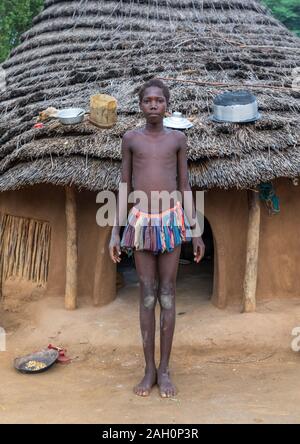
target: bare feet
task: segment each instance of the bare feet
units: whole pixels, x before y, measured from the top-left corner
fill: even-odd
[[[170,378],[170,375],[168,370],[165,371],[159,370],[157,372],[157,382],[158,384],[161,397],[166,398],[173,397],[176,395],[177,391],[175,387]]]
[[[156,369],[145,370],[145,375],[141,382],[136,386],[134,388],[134,392],[136,395],[145,397],[149,395],[152,388],[156,383],[157,380]]]

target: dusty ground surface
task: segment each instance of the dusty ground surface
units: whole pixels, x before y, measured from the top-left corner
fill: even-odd
[[[155,386],[149,398],[140,398],[133,394],[132,387],[141,379],[143,372],[143,362],[138,317],[138,286],[133,272],[127,272],[127,285],[119,291],[117,299],[109,305],[101,308],[94,308],[89,301],[81,302],[78,310],[71,312],[64,311],[62,298],[44,298],[29,302],[14,312],[6,311],[1,313],[0,325],[7,330],[7,352],[0,352],[1,385],[0,394],[0,423],[7,423],[175,423],[300,423],[300,355],[291,350],[291,330],[300,324],[300,300],[277,300],[260,302],[256,314],[241,314],[237,305],[220,311],[210,303],[211,277],[207,266],[203,263],[198,273],[192,272],[194,265],[181,265],[178,279],[177,294],[177,321],[171,365],[172,376],[179,391],[175,399],[161,399]],[[16,372],[12,366],[13,358],[44,347],[49,342],[66,347],[70,356],[75,358],[70,366],[55,364],[48,372],[34,375],[24,375]]]

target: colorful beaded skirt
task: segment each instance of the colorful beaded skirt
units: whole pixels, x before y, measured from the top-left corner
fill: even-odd
[[[121,241],[121,249],[131,255],[133,250],[140,250],[149,251],[156,254],[173,251],[175,247],[179,245],[183,242],[191,241],[191,230],[182,206],[179,200],[174,207],[160,213],[149,213],[141,211],[134,206],[130,211],[128,217],[128,221],[123,233]]]

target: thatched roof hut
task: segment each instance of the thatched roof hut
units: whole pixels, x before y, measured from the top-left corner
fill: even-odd
[[[120,163],[120,139],[124,131],[140,124],[137,96],[137,89],[144,80],[156,76],[206,82],[220,82],[240,88],[244,85],[261,86],[251,89],[257,96],[263,118],[254,125],[214,124],[207,119],[211,113],[213,97],[223,89],[214,87],[168,80],[172,93],[172,110],[178,110],[195,119],[195,126],[189,133],[190,184],[204,188],[247,188],[265,180],[283,176],[294,177],[300,173],[299,130],[299,93],[291,89],[293,68],[300,66],[300,40],[268,13],[258,0],[210,0],[84,1],[47,0],[43,11],[34,20],[33,27],[22,36],[22,43],[14,49],[4,66],[7,78],[7,89],[1,96],[2,110],[0,122],[1,159],[0,164],[0,190],[6,190],[43,182],[58,184],[72,184],[92,190],[116,189]],[[101,92],[117,97],[119,118],[117,126],[109,130],[100,131],[90,124],[69,128],[50,126],[37,130],[32,128],[39,111],[48,107],[81,106],[88,110],[90,95]]]
[[[217,305],[224,306],[228,300],[240,298],[244,288],[246,302],[250,294],[249,309],[253,309],[251,297],[255,294],[258,273],[258,297],[280,295],[286,292],[293,296],[298,295],[297,277],[300,271],[290,264],[299,263],[299,247],[293,236],[286,238],[283,230],[294,233],[300,216],[300,205],[296,187],[290,188],[284,178],[294,178],[300,174],[299,92],[292,88],[293,69],[300,66],[300,40],[269,14],[258,0],[138,0],[76,1],[46,0],[44,9],[34,20],[32,28],[22,36],[22,42],[4,63],[7,86],[5,92],[1,93],[0,142],[0,212],[45,220],[51,227],[34,222],[31,234],[44,231],[51,240],[51,253],[43,238],[36,250],[43,256],[44,267],[50,262],[48,285],[58,294],[64,286],[64,272],[71,267],[63,253],[69,244],[69,257],[76,255],[75,230],[79,231],[79,262],[78,283],[80,291],[94,294],[94,301],[99,301],[98,293],[102,291],[101,303],[112,299],[112,286],[104,284],[115,277],[103,251],[110,233],[106,230],[95,243],[97,233],[94,218],[95,205],[94,192],[104,189],[116,190],[119,182],[121,161],[120,142],[124,131],[143,124],[138,107],[137,91],[142,83],[152,77],[166,78],[172,94],[171,110],[182,112],[196,124],[188,133],[190,182],[194,189],[207,189],[206,214],[214,234],[214,281],[213,298]],[[79,106],[88,110],[90,96],[99,92],[114,96],[118,101],[118,122],[113,128],[102,130],[88,122],[68,127],[52,122],[39,129],[33,128],[38,112],[49,107]],[[263,118],[253,124],[216,124],[209,119],[215,95],[224,90],[249,89],[256,95]],[[288,203],[284,213],[271,221],[264,214],[260,217],[257,196],[250,195],[250,212],[247,203],[247,190],[262,182],[276,180],[283,196]],[[32,222],[12,220],[0,221],[0,247],[8,239],[19,239],[15,244],[16,254],[9,256],[8,265],[0,255],[0,280],[15,268],[16,259],[29,244],[26,228]],[[79,207],[77,222],[75,195],[68,187],[66,197],[59,187],[55,193],[51,184],[85,189],[83,197],[78,195],[77,203]],[[277,248],[277,255],[273,254],[274,239],[278,242],[279,231],[291,256]],[[73,265],[69,288],[76,286],[76,262]],[[71,239],[60,231],[71,224]],[[259,227],[261,231],[259,265],[257,272]],[[272,280],[264,279],[266,268],[272,273]],[[49,198],[50,206],[41,200],[42,193]],[[35,276],[33,264],[28,273]],[[63,203],[67,201],[66,218]],[[87,233],[86,224],[93,228]],[[15,238],[13,229],[19,233]],[[6,245],[7,252],[13,248]]]

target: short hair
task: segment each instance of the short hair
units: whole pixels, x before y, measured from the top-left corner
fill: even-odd
[[[170,98],[170,93],[169,89],[165,84],[165,83],[158,79],[154,78],[152,79],[151,79],[145,83],[144,83],[140,89],[138,94],[140,103],[141,103],[145,93],[146,89],[150,88],[151,87],[157,87],[161,89],[166,100],[167,104],[169,104]]]

